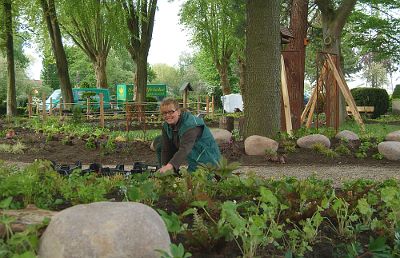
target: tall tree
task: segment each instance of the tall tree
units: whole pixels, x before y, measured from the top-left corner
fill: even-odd
[[[68,34],[79,48],[88,56],[92,63],[95,71],[97,88],[108,88],[106,69],[107,58],[111,47],[112,31],[112,25],[113,17],[119,14],[116,11],[115,4],[108,3],[102,0],[82,0],[78,1],[66,1],[62,9],[62,28],[66,30]]]
[[[128,38],[127,48],[132,59],[136,64],[135,84],[136,88],[136,100],[139,104],[145,101],[148,68],[147,63],[148,55],[152,37],[155,14],[157,6],[157,0],[138,0],[134,1],[124,0],[120,0],[123,8],[129,35]]]
[[[322,16],[323,38],[324,46],[323,51],[334,54],[340,56],[340,49],[342,32],[345,25],[347,19],[350,15],[357,1],[358,0],[342,0],[337,7],[336,0],[314,0],[321,12]]]
[[[224,95],[231,93],[231,88],[228,77],[228,69],[235,46],[234,35],[239,19],[237,19],[238,13],[234,13],[239,9],[231,9],[232,3],[230,0],[189,0],[184,3],[180,13],[180,22],[184,25],[193,33],[192,38],[193,44],[209,51],[213,62],[219,74],[221,87]]]
[[[279,20],[280,12],[280,1],[251,0],[247,0],[246,6],[247,10],[246,37],[246,81],[245,85],[246,89],[245,94],[243,94],[244,102],[244,109],[245,121],[244,136],[258,135],[271,137],[276,135],[280,128],[280,100],[281,96],[280,91],[280,72],[280,24]]]
[[[337,55],[338,69],[342,72],[340,59],[341,55],[341,46],[342,32],[347,20],[355,6],[357,0],[341,0],[339,4],[334,0],[315,0],[315,4],[316,3],[321,13],[322,17],[323,43],[323,51],[329,53]],[[340,93],[339,104],[339,125],[344,122],[344,120],[347,114],[345,108],[345,102],[343,97]],[[331,115],[331,119],[328,124],[334,125],[335,117]]]
[[[66,103],[73,103],[72,88],[69,75],[68,68],[68,64],[62,41],[60,29],[57,16],[55,2],[54,0],[40,0],[41,8],[42,6],[43,16],[45,20],[50,38],[52,49],[54,55],[56,60],[56,64],[58,75],[60,82],[60,86],[63,98]]]
[[[14,56],[13,29],[12,0],[2,0],[3,9],[3,16],[5,28],[5,42],[7,61],[7,69],[8,73],[7,86],[7,116],[15,116],[17,113],[16,92],[15,75],[15,63]]]

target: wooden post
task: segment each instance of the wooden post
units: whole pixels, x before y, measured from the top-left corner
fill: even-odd
[[[214,95],[212,95],[212,96],[211,106],[212,112],[212,118],[214,115],[215,108]]]
[[[103,97],[104,99],[103,93],[101,93],[99,94],[100,100],[100,125],[103,129],[104,127],[104,101]]]
[[[355,102],[347,85],[344,80],[340,75],[334,64],[333,60],[329,54],[327,54],[327,58],[328,64],[333,72],[335,78],[339,86],[340,90],[341,90],[348,105],[355,119],[359,124],[361,126],[362,130],[365,130],[365,126],[361,117],[357,109]]]
[[[86,116],[87,120],[89,120],[90,108],[90,100],[88,96],[87,101],[86,106],[87,104],[86,112]]]
[[[42,97],[42,113],[43,119],[44,121],[47,117],[46,104],[46,96],[43,92]]]
[[[286,132],[290,135],[292,132],[292,123],[291,118],[290,103],[288,90],[287,85],[287,77],[285,64],[283,56],[281,54],[281,87],[283,103],[284,110],[285,116],[285,122]]]
[[[206,113],[208,116],[209,112],[209,97],[207,94],[206,99]]]
[[[201,101],[200,96],[198,96],[197,99],[197,114],[201,113],[200,112],[200,99]]]
[[[187,102],[188,90],[189,89],[185,88],[183,94],[183,107],[186,108],[187,106]]]
[[[59,105],[60,119],[62,117],[63,109],[63,99],[64,98],[60,97]]]
[[[28,117],[31,118],[32,116],[32,97],[30,94],[28,97]]]
[[[52,115],[53,107],[52,97],[50,97],[50,101],[49,112],[50,117]]]
[[[129,131],[130,119],[130,111],[128,102],[125,102],[126,116],[126,131]]]

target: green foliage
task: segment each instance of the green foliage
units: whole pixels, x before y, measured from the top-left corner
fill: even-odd
[[[341,155],[347,155],[351,154],[351,153],[350,149],[344,144],[342,143],[335,148],[335,152],[340,154]]]
[[[17,143],[13,144],[0,144],[0,153],[6,153],[19,154],[23,154],[25,149],[27,148],[24,144],[18,141]]]
[[[312,148],[313,150],[326,156],[327,157],[331,158],[335,158],[339,156],[338,155],[334,150],[327,148],[324,144],[320,143],[317,143],[312,146]]]
[[[179,245],[171,244],[170,246],[170,250],[169,252],[162,250],[155,250],[160,253],[161,253],[161,258],[187,258],[192,256],[192,254],[188,252],[185,252],[183,245],[180,242]]]
[[[220,178],[226,178],[232,176],[232,172],[240,166],[241,165],[237,162],[235,162],[229,163],[228,160],[224,157],[222,157],[218,162],[218,164],[216,165],[203,165],[203,167],[207,169],[210,172],[212,172]]]
[[[392,99],[400,99],[400,84],[397,84],[394,89],[392,96]]]
[[[386,90],[385,89],[373,88],[355,88],[350,90],[357,106],[374,106],[374,114],[373,112],[372,118],[377,118],[387,112],[389,105],[389,96]]]

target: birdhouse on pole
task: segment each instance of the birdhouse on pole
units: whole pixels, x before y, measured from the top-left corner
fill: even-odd
[[[190,83],[191,82],[186,82],[188,83],[185,83],[181,86],[180,91],[183,92],[183,107],[186,108],[187,108],[188,96],[189,91],[193,91],[193,89]]]

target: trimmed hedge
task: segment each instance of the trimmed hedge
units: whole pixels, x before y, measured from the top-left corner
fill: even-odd
[[[394,89],[392,96],[392,99],[400,99],[400,84],[397,84]]]
[[[375,88],[353,88],[355,89],[351,89],[351,92],[355,101],[357,106],[374,106],[374,113],[372,114],[372,118],[377,118],[381,115],[385,114],[387,112],[389,105],[389,96],[386,90],[385,89]]]

